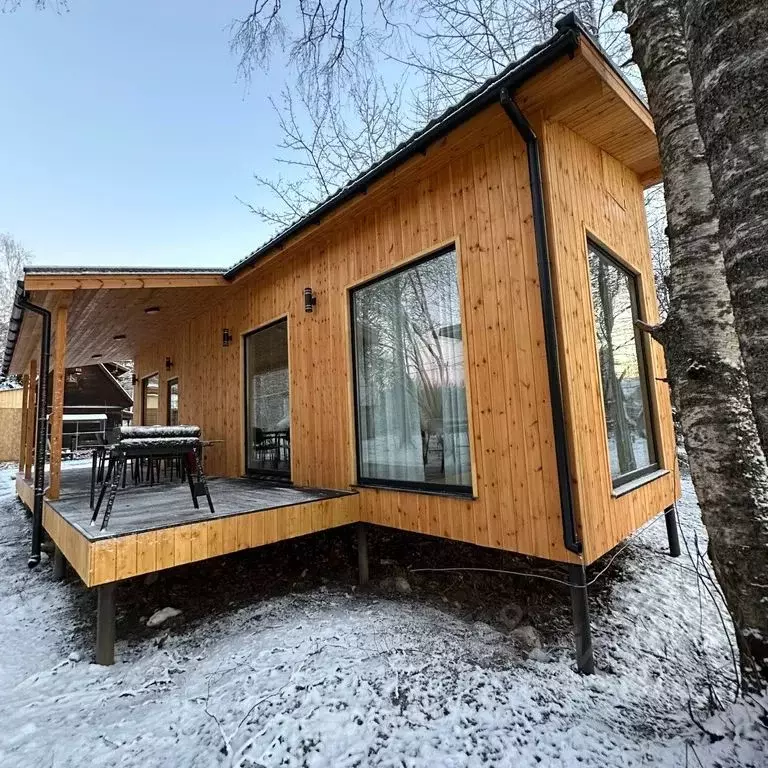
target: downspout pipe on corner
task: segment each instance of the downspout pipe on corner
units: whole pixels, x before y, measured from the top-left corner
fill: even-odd
[[[18,310],[19,325],[25,311],[29,311],[39,315],[42,320],[41,347],[36,408],[36,417],[37,421],[34,472],[34,495],[31,549],[28,564],[31,569],[40,564],[41,554],[43,505],[45,489],[45,465],[47,434],[47,416],[49,403],[48,374],[50,363],[51,335],[51,313],[46,309],[30,302],[27,294],[23,288],[23,284],[18,283],[14,304],[14,313]]]
[[[577,532],[573,502],[566,427],[559,360],[558,340],[552,282],[546,218],[538,139],[531,125],[521,111],[507,89],[503,88],[500,93],[500,104],[526,144],[532,203],[532,209],[541,301],[543,314],[546,355],[553,424],[553,428],[564,543],[567,550],[580,555],[584,549]]]

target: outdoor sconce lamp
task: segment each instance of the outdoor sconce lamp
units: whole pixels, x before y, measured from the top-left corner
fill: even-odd
[[[304,288],[304,304],[305,312],[312,312],[313,308],[316,304],[317,300],[310,287]]]
[[[138,378],[134,372],[131,377],[131,382],[133,386],[137,386],[136,385],[138,382]]]
[[[173,366],[173,363],[170,357],[166,357],[165,360],[165,367],[167,371],[170,371]]]
[[[222,332],[222,344],[225,348],[229,346],[233,339],[229,329],[225,327]]]

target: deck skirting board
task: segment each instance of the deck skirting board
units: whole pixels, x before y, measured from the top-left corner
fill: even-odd
[[[64,518],[48,501],[43,502],[43,527],[87,587],[93,587],[215,557],[349,524],[359,520],[359,496],[354,493],[340,496],[222,517],[148,531],[94,540],[90,540]],[[17,494],[29,509],[32,505],[32,488],[22,475],[16,477]]]

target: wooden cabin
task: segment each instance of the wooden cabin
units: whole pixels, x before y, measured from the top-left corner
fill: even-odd
[[[27,269],[9,337],[4,367],[35,382],[43,321],[28,304],[52,313],[53,419],[59,430],[63,371],[96,358],[135,360],[135,424],[199,424],[206,440],[205,472],[231,482],[278,488],[287,483],[299,494],[292,503],[246,502],[222,515],[180,507],[155,525],[120,526],[120,495],[113,514],[116,529],[95,534],[74,511],[78,490],[70,496],[55,456],[42,515],[46,531],[86,585],[103,589],[102,617],[110,617],[113,584],[122,579],[351,523],[387,526],[553,560],[567,565],[574,600],[579,668],[591,669],[584,569],[658,514],[666,511],[671,547],[675,533],[672,506],[678,495],[674,434],[662,348],[633,325],[637,318],[653,324],[658,316],[644,205],[644,189],[661,178],[653,120],[644,104],[574,17],[565,18],[552,38],[479,88],[300,220],[228,270]],[[33,419],[29,419],[18,494],[32,506]]]

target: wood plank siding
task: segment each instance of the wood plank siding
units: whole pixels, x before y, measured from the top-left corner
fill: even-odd
[[[493,107],[464,126],[461,136],[450,135],[441,147],[356,205],[354,212],[285,249],[278,259],[240,281],[236,291],[190,321],[181,332],[164,334],[137,355],[137,377],[160,373],[161,409],[165,408],[166,379],[179,377],[181,421],[200,424],[207,438],[225,440],[208,452],[208,471],[233,476],[244,472],[243,431],[242,343],[222,346],[222,328],[229,328],[237,342],[244,333],[282,317],[288,317],[291,392],[292,478],[297,484],[344,489],[355,483],[354,435],[350,391],[348,287],[444,244],[455,241],[458,253],[475,479],[474,500],[380,489],[360,489],[360,511],[366,521],[559,560],[570,558],[563,545],[526,153],[523,143],[500,108]],[[303,287],[311,287],[318,298],[314,313],[304,312]],[[163,367],[166,356],[174,361],[170,373]]]
[[[679,497],[679,487],[671,409],[663,351],[659,344],[646,337],[652,405],[661,466],[671,471],[666,476],[618,497],[613,494],[608,457],[608,447],[586,248],[588,234],[606,247],[639,277],[640,298],[646,323],[659,321],[645,215],[643,189],[636,175],[603,151],[558,122],[544,124],[543,158],[550,225],[550,241],[563,369],[564,395],[569,427],[575,502],[582,525],[587,563],[593,561]]]

